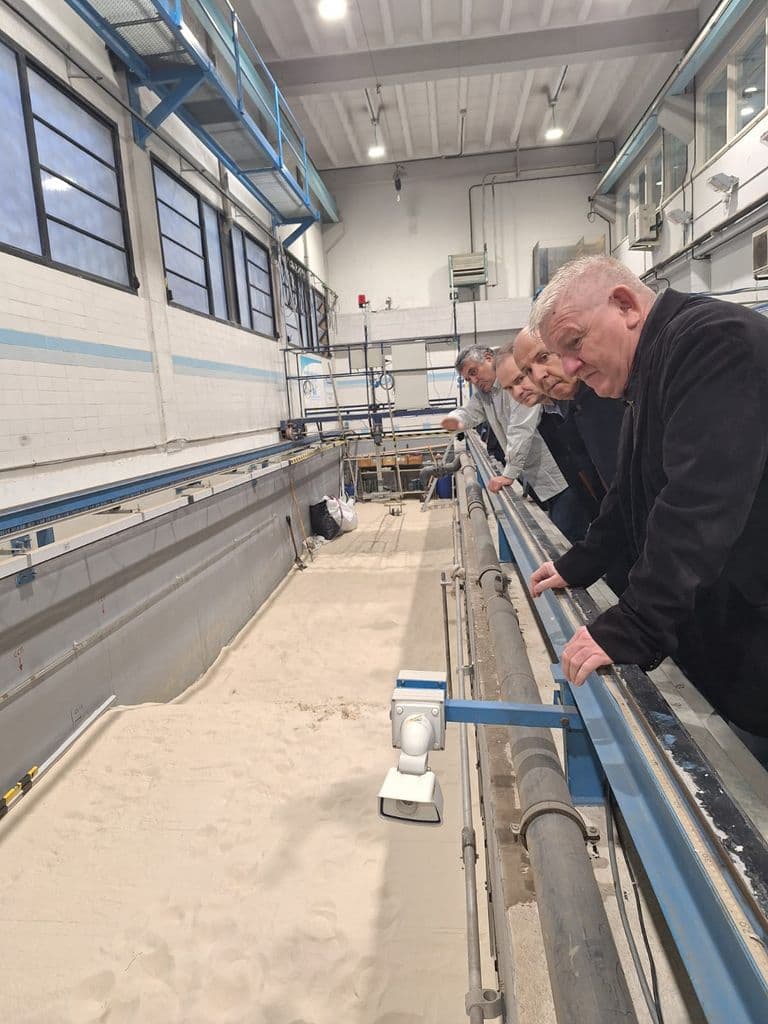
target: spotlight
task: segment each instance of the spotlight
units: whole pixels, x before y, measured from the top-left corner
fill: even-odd
[[[374,138],[372,144],[368,150],[368,157],[372,159],[378,159],[384,156],[386,151],[384,145],[378,141],[378,120],[374,117],[371,122],[373,127]]]
[[[739,185],[739,178],[734,176],[723,173],[718,173],[707,179],[707,183],[712,189],[716,191],[730,194]]]
[[[443,817],[443,798],[439,783],[433,771],[429,770],[422,775],[409,775],[401,773],[395,768],[390,768],[378,796],[379,802],[379,813],[382,818],[407,823],[440,825]]]
[[[675,224],[686,224],[692,221],[693,217],[690,211],[679,208],[674,208],[676,209],[667,210],[664,215],[667,220]]]
[[[403,186],[403,182],[402,180],[405,176],[405,172],[401,164],[396,164],[393,176],[393,182],[396,195],[396,201],[398,204],[401,200],[401,193]]]
[[[552,117],[552,125],[545,131],[545,139],[548,141],[555,141],[561,139],[564,133],[563,129],[557,126],[556,121],[556,115],[555,111],[556,105],[556,101],[550,101],[550,106]]]
[[[320,0],[318,7],[318,11],[321,17],[325,20],[332,21],[339,20],[345,16],[347,11],[347,4],[346,0]]]

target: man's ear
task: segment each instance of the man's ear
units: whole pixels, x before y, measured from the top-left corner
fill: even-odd
[[[638,297],[631,289],[624,285],[619,284],[613,287],[611,291],[609,300],[617,307],[620,313],[625,319],[629,329],[635,328],[641,323],[642,315],[642,309]]]

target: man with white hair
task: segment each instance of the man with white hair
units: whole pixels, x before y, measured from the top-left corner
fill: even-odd
[[[768,331],[768,321],[748,308],[706,297],[668,290],[658,297],[621,263],[606,256],[579,259],[561,269],[540,295],[531,315],[531,327],[561,356],[565,372],[578,377],[602,397],[623,398],[629,409],[621,434],[617,476],[588,535],[554,563],[548,561],[531,576],[534,597],[551,587],[586,586],[598,579],[612,559],[624,551],[634,564],[620,602],[580,629],[563,650],[562,663],[567,679],[579,686],[595,668],[615,662],[653,668],[669,654],[764,763],[768,764]]]
[[[491,478],[488,485],[490,490],[496,492],[520,479],[532,489],[555,523],[572,542],[584,535],[587,524],[574,520],[574,496],[545,443],[536,430],[541,414],[540,407],[526,408],[511,398],[496,380],[495,353],[489,347],[473,345],[461,351],[456,361],[456,369],[475,390],[466,403],[441,421],[445,430],[459,431],[475,427],[484,422],[488,423],[505,451],[505,462],[502,473]]]

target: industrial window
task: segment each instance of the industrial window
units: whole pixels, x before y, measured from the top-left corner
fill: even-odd
[[[276,335],[272,285],[269,252],[239,228],[233,226],[231,236],[235,281],[238,303],[240,324],[262,334],[272,337]]]
[[[705,88],[703,99],[705,161],[711,157],[724,146],[728,138],[727,103],[727,70],[723,69]]]
[[[757,35],[736,58],[735,130],[737,133],[750,122],[764,109],[766,96],[765,79],[766,62],[765,55],[765,36],[762,29]]]
[[[0,42],[0,98],[4,115],[0,129],[0,170],[3,186],[0,196],[0,244],[34,255],[53,265],[73,269],[85,275],[127,287],[132,283],[115,128],[26,62],[26,57]]]
[[[155,163],[153,168],[159,225],[166,281],[170,301],[194,311],[214,316],[220,319],[227,319],[228,313],[218,212],[174,176]]]
[[[617,241],[625,238],[628,234],[628,222],[630,206],[630,190],[628,186],[620,192],[617,199],[616,216],[616,227]]]
[[[283,266],[282,279],[286,335],[288,343],[315,351],[327,352],[329,343],[328,312],[325,289],[312,283],[316,278],[301,264],[288,255]]]
[[[682,186],[687,171],[688,149],[687,145],[673,134],[666,131],[663,134],[663,192],[665,199]]]
[[[705,83],[701,91],[702,100],[699,105],[700,137],[703,141],[704,159],[709,160],[758,117],[766,108],[766,22],[761,18],[760,22],[732,48],[721,64]]]
[[[648,201],[652,203],[657,208],[661,202],[663,191],[663,172],[662,151],[660,146],[651,155],[648,162],[648,172],[650,176],[648,187]]]

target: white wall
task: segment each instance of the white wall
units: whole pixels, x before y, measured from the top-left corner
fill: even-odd
[[[135,294],[0,252],[0,471],[0,508],[208,458],[261,447],[276,440],[278,420],[286,414],[281,342],[167,305],[149,154],[134,144],[129,116],[94,83],[80,75],[42,36],[25,25],[5,7],[0,7],[0,29],[118,125],[127,207],[139,293]],[[111,68],[102,41],[60,0],[36,16],[46,19],[45,34],[69,46],[71,54],[99,75],[112,92],[125,97],[122,80]],[[244,190],[233,189],[233,195],[251,206],[252,219],[237,213],[237,223],[268,244],[267,215]],[[182,125],[171,118],[170,129],[190,155],[217,179],[217,164]],[[186,165],[183,179],[209,202],[222,209],[222,196]],[[182,170],[180,157],[153,138],[148,147],[175,171]]]
[[[434,178],[405,176],[401,202],[397,204],[391,179],[334,184],[334,192],[343,223],[324,227],[328,283],[339,294],[341,314],[355,313],[358,293],[365,293],[375,311],[384,309],[387,296],[392,299],[393,312],[449,306],[448,255],[470,251],[468,189],[481,181],[482,175],[444,177],[440,166]],[[496,285],[488,289],[489,305],[496,300],[530,298],[532,287],[532,251],[536,242],[561,243],[602,234],[601,227],[588,223],[586,197],[599,176],[591,173],[585,176],[521,181],[495,185],[495,212],[490,188],[486,189],[485,238],[489,248],[490,278]],[[483,243],[482,193],[479,187],[473,193],[474,249],[480,251]],[[494,224],[496,231],[494,260]]]

